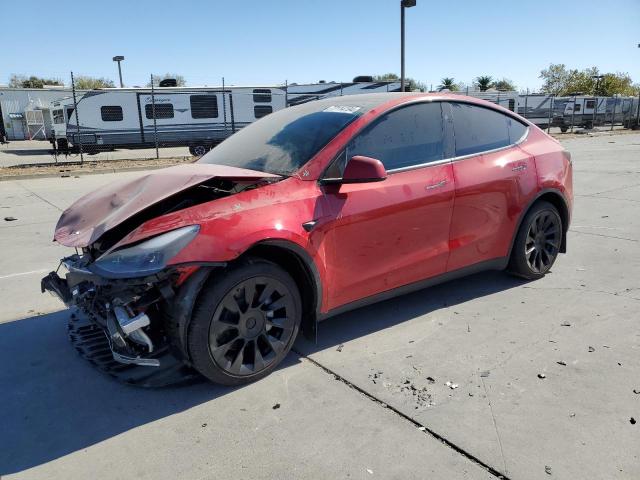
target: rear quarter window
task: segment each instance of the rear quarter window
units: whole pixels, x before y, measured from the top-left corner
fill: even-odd
[[[451,103],[454,128],[456,156],[462,156],[476,154],[508,146],[517,142],[526,134],[527,126],[508,116],[489,108],[463,103]]]

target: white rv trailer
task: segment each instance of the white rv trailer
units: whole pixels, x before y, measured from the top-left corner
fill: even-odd
[[[93,90],[86,93],[77,103],[78,127],[75,112],[68,120],[66,135],[69,143],[76,149],[81,141],[84,152],[91,153],[118,148],[152,148],[156,142],[160,146],[188,146],[192,154],[201,155],[239,129],[260,118],[286,106],[285,90],[275,87],[173,87],[157,87],[153,91],[149,88],[113,88]]]
[[[150,88],[111,88],[88,91],[77,103],[80,128],[76,126],[75,114],[65,116],[66,126],[66,138],[73,149],[77,150],[81,139],[84,152],[92,153],[119,148],[146,148],[155,146],[155,131],[159,146],[188,146],[192,154],[201,155],[237,130],[274,111],[290,106],[326,97],[392,91],[400,91],[400,82],[370,82],[300,84],[284,86],[238,87],[226,87],[223,94],[222,87],[159,87],[154,89],[155,105],[155,130],[153,110],[154,106]],[[58,145],[62,144],[56,131]]]
[[[546,94],[530,94],[528,95],[519,95],[518,100],[518,108],[517,113],[531,122],[542,128],[546,128],[553,119],[553,112],[551,108],[558,101],[552,102],[553,96]]]
[[[359,94],[389,92],[400,92],[400,81],[382,81],[378,82],[370,81],[359,82],[354,81],[349,83],[339,82],[324,82],[312,84],[291,84],[286,87],[287,95],[287,106],[291,106],[296,105],[310,101],[329,97],[338,96]]]
[[[572,124],[575,127],[592,128],[593,126],[618,123],[630,128],[635,123],[633,119],[637,109],[638,101],[637,97],[605,97],[583,96],[563,97],[562,104],[559,108],[554,108],[554,119],[552,125],[560,128],[562,132],[566,132]]]

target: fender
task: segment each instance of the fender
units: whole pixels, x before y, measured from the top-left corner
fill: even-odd
[[[166,320],[166,326],[170,334],[168,336],[172,341],[172,350],[181,360],[189,365],[191,365],[187,347],[187,332],[195,302],[203,286],[209,278],[215,267],[206,267],[204,266],[199,268],[187,278],[185,282],[181,285],[173,301],[168,306]]]
[[[562,242],[560,248],[560,253],[566,253],[566,247],[567,243],[566,236],[569,226],[571,215],[565,195],[559,190],[550,188],[540,190],[522,211],[519,218],[510,243],[508,254],[506,258],[510,260],[513,247],[518,233],[524,218],[531,208],[543,195],[551,193],[554,194],[560,198],[564,207],[564,212],[560,212],[561,214],[565,213],[567,221],[563,223],[563,233]]]
[[[303,315],[302,324],[302,330],[304,335],[310,340],[317,342],[317,325],[322,317],[321,310],[323,299],[323,285],[319,270],[315,262],[312,257],[306,249],[293,241],[281,239],[266,239],[255,243],[243,253],[244,254],[254,249],[262,246],[275,247],[288,251],[294,255],[300,263],[308,278],[313,287],[311,292],[312,303],[306,315]]]

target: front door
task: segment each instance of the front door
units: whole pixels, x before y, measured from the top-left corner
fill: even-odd
[[[355,155],[364,155],[382,160],[389,177],[381,182],[323,187],[330,220],[325,226],[327,237],[328,308],[332,309],[350,302],[444,273],[449,253],[448,240],[454,193],[454,184],[451,163],[445,159],[446,146],[440,102],[409,105],[385,114],[353,139],[339,159],[345,161]]]

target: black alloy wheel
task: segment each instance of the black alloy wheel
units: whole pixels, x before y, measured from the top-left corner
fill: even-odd
[[[254,381],[267,375],[276,368],[288,353],[297,335],[301,320],[302,304],[300,294],[295,282],[289,274],[278,265],[263,259],[249,258],[218,272],[214,272],[196,300],[187,335],[187,350],[194,367],[202,374],[214,382],[227,385],[237,385]]]
[[[541,278],[550,270],[557,258],[561,246],[564,232],[561,218],[556,208],[551,204],[545,201],[539,201],[531,207],[521,224],[513,246],[508,268],[511,273],[529,279]]]
[[[295,308],[292,296],[285,285],[273,277],[258,276],[243,281],[225,295],[213,315],[209,337],[210,351],[213,359],[219,367],[229,374],[237,376],[254,375],[271,366],[286,347],[295,329],[296,323],[293,315]]]
[[[554,262],[560,248],[561,228],[558,216],[551,211],[545,210],[536,215],[530,224],[525,244],[525,256],[530,269],[537,274],[542,274],[549,270],[551,266]]]

